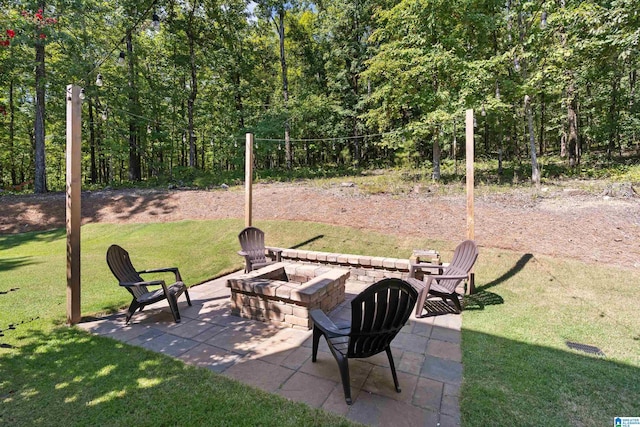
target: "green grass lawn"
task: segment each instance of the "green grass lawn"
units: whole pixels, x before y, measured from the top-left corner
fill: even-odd
[[[634,309],[640,295],[639,272],[481,247],[476,270],[477,294],[467,300],[468,308],[463,314],[463,350],[464,378],[461,401],[463,425],[611,425],[613,417],[640,415],[640,323]],[[348,425],[345,419],[247,387],[204,369],[195,368],[165,356],[63,326],[66,308],[65,231],[57,230],[0,237],[0,425],[281,425]],[[93,224],[82,227],[82,315],[89,316],[121,309],[130,302],[129,293],[118,287],[105,262],[106,248],[115,242],[129,251],[138,269],[178,265],[187,284],[193,284],[242,267],[242,260],[236,253],[241,220],[224,220],[132,225]],[[437,242],[415,237],[401,238],[323,224],[268,221],[255,224],[266,232],[268,245],[337,252],[407,257],[413,248],[437,248],[446,262],[457,242]],[[567,348],[566,341],[598,346],[606,356],[593,356]]]
[[[550,426],[611,426],[615,416],[637,416],[640,412],[640,329],[636,303],[640,294],[638,271],[618,269],[605,265],[587,265],[580,262],[487,249],[483,249],[477,272],[479,292],[469,300],[469,310],[464,312],[462,341],[464,374],[461,403],[462,418],[464,426],[483,426],[496,424]],[[605,356],[592,355],[568,348],[566,341],[598,347]],[[482,311],[474,300],[488,302]]]

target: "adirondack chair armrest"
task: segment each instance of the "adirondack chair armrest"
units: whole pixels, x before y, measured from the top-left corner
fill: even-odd
[[[167,267],[163,268],[149,269],[146,270],[138,271],[139,274],[150,273],[155,273],[170,272],[174,273],[176,281],[182,281],[182,279],[178,268],[176,267]]]
[[[265,248],[267,252],[268,252],[270,256],[274,256],[276,261],[279,262],[281,261],[281,254],[283,250],[282,248],[279,248],[267,246]]]
[[[412,262],[414,261],[410,262],[411,266],[415,267],[424,268],[442,268],[445,267],[441,264],[436,263],[418,262]]]
[[[331,338],[344,336],[348,336],[348,331],[340,330],[335,324],[322,310],[318,309],[314,309],[309,312],[309,314],[314,323],[314,328],[319,328],[327,338]]]
[[[125,287],[129,287],[148,286],[152,286],[165,285],[165,281],[163,280],[152,280],[152,281],[130,282],[119,282],[119,285]]]
[[[432,275],[428,276],[434,280],[438,280],[461,279],[466,279],[468,278],[468,274],[454,274],[450,275]]]
[[[410,266],[409,277],[415,277],[415,273],[417,270],[428,269],[437,269],[440,275],[445,267],[443,264],[434,263],[420,262],[416,262],[410,261]]]

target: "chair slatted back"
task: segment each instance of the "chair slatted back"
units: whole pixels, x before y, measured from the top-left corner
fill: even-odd
[[[449,265],[443,270],[443,275],[466,275],[470,272],[478,257],[478,250],[474,240],[465,240],[457,246],[454,252],[453,257]],[[461,279],[438,280],[438,285],[450,291],[450,292],[454,292],[456,288],[461,281]]]
[[[363,358],[371,356],[385,350],[408,320],[417,299],[418,294],[416,290],[405,281],[395,278],[386,278],[371,286],[354,298],[351,304],[352,312],[352,320],[347,353],[347,357]]]
[[[242,250],[248,254],[252,263],[266,263],[265,246],[265,236],[263,231],[254,227],[247,227],[240,232],[238,236]]]
[[[107,255],[107,264],[114,275],[120,283],[133,282],[140,282],[144,281],[133,266],[130,259],[128,252],[118,245],[112,245],[108,248]],[[128,291],[137,298],[149,291],[145,286],[140,286],[138,287],[127,287]]]

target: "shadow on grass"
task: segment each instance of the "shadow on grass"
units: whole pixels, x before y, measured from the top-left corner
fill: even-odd
[[[0,384],[0,425],[44,425],[48,426],[89,425],[253,425],[277,426],[322,425],[312,420],[323,420],[328,416],[302,404],[290,402],[281,397],[253,389],[207,370],[185,365],[180,361],[136,347],[129,346],[117,341],[91,335],[73,328],[58,328],[51,332],[30,330],[26,339],[30,342],[0,356],[3,374]],[[335,417],[329,416],[333,425],[348,425]]]
[[[464,381],[461,397],[462,425],[469,426],[496,425],[496,420],[509,420],[507,425],[555,425],[605,426],[613,424],[614,417],[640,413],[640,402],[637,398],[640,394],[640,368],[612,361],[604,357],[589,356],[583,353],[540,346],[463,329],[462,334],[463,349]]]
[[[532,253],[527,253],[522,256],[516,263],[514,266],[497,278],[488,283],[476,288],[476,292],[485,290],[491,288],[500,284],[507,281],[515,276],[524,269],[528,262],[534,258]]]
[[[6,250],[26,243],[43,242],[48,243],[58,241],[66,235],[66,229],[63,228],[46,231],[40,231],[26,232],[17,234],[5,235],[0,235],[0,249]]]
[[[465,310],[482,310],[488,305],[499,305],[504,303],[504,299],[499,295],[495,293],[483,290],[478,290],[473,294],[464,296],[463,305]]]
[[[15,269],[29,265],[34,264],[34,262],[30,260],[30,257],[15,257],[13,258],[6,258],[0,259],[0,272],[7,271]],[[0,294],[4,293],[0,291]]]
[[[314,242],[323,238],[324,238],[324,235],[318,235],[316,236],[311,238],[305,241],[299,243],[291,247],[291,249],[297,249],[304,246]]]

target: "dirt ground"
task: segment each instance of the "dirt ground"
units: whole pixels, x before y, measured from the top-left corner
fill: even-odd
[[[577,190],[556,188],[531,191],[520,189],[498,194],[476,196],[474,201],[475,223],[475,238],[480,246],[510,249],[525,253],[543,254],[618,265],[640,269],[640,198],[596,195]],[[397,235],[421,235],[429,239],[441,239],[455,243],[465,238],[467,229],[466,196],[438,196],[419,189],[408,194],[396,195],[366,195],[354,185],[344,183],[319,187],[303,183],[255,184],[253,191],[253,220],[287,220],[310,221],[341,225]],[[190,219],[244,218],[244,190],[241,186],[227,189],[199,190],[108,190],[83,193],[81,204],[84,223],[128,223],[176,221]],[[0,235],[65,227],[65,194],[51,193],[44,195],[0,195]]]

